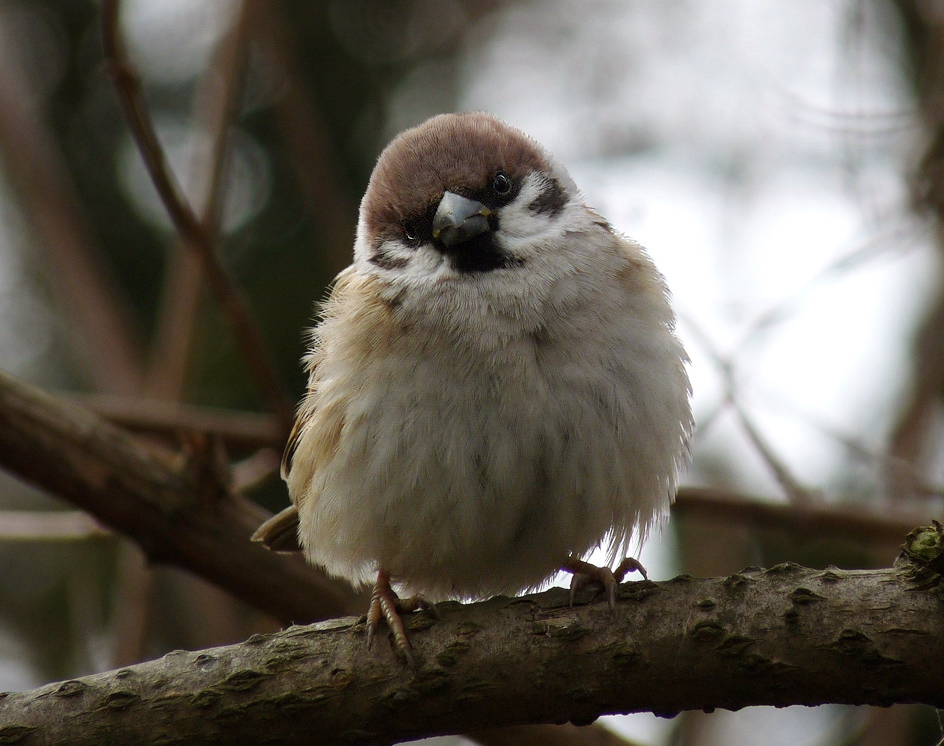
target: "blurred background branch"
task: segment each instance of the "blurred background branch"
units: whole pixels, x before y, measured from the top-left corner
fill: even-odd
[[[216,195],[220,185],[219,173],[223,160],[228,114],[232,108],[234,96],[224,96],[218,110],[219,124],[216,128],[210,163],[203,171],[209,173],[203,217],[198,217],[178,186],[148,112],[140,81],[126,55],[119,25],[120,0],[104,0],[102,10],[104,45],[107,64],[129,124],[151,178],[172,221],[185,244],[199,255],[202,268],[230,321],[245,359],[267,404],[280,419],[286,436],[291,429],[294,407],[287,398],[270,359],[263,337],[240,292],[217,257],[214,238],[218,207]],[[250,20],[251,2],[245,1],[238,6],[238,20],[231,35],[224,37],[225,58],[240,59],[245,27]],[[238,75],[224,75],[221,82],[233,81]]]
[[[269,552],[250,542],[248,537],[267,516],[264,510],[229,491],[227,462],[218,463],[213,439],[194,433],[180,455],[140,441],[87,412],[0,374],[0,463],[16,475],[80,507],[137,542],[151,561],[183,566],[286,623],[319,620],[353,610],[358,597],[342,583],[333,582],[303,564],[299,557]]]

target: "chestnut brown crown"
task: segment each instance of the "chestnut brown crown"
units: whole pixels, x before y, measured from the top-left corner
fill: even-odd
[[[400,134],[381,153],[365,194],[361,209],[364,226],[373,243],[395,237],[405,222],[417,219],[436,207],[446,191],[469,197],[477,196],[487,189],[497,173],[502,172],[516,185],[531,172],[551,172],[551,165],[542,148],[525,134],[487,113],[475,112],[436,116]]]

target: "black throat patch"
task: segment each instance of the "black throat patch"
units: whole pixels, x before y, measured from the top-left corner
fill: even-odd
[[[464,274],[469,273],[486,272],[520,266],[524,264],[522,260],[510,256],[495,244],[493,232],[489,231],[444,251],[451,265],[456,271]]]

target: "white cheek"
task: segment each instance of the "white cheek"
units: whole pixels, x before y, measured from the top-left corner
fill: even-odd
[[[440,278],[460,276],[451,266],[446,256],[430,244],[411,246],[398,241],[387,241],[379,247],[385,258],[386,266],[370,261],[369,257],[373,255],[373,250],[366,247],[355,248],[355,262],[359,272],[377,278],[389,297],[398,297],[401,291],[428,288]]]
[[[550,212],[544,213],[536,213],[528,207],[542,195],[545,181],[533,173],[524,181],[518,194],[513,201],[500,210],[500,227],[499,232],[503,238],[516,239],[524,239],[545,236],[558,221],[560,214],[553,216]]]
[[[529,207],[542,193],[539,177],[533,176],[527,179],[515,200],[500,211],[500,227],[496,237],[501,247],[516,258],[527,260],[547,255],[549,247],[554,247],[556,252],[561,251],[568,235],[592,230],[593,217],[576,192],[570,192],[570,198],[562,210],[555,213],[551,211],[536,212]]]
[[[409,264],[405,268],[407,277],[418,281],[422,280],[426,282],[437,276],[455,274],[445,254],[430,244],[425,243],[415,248]]]
[[[500,227],[497,236],[504,247],[511,248],[517,244],[548,236],[552,234],[560,234],[561,230],[558,226],[558,216],[552,216],[546,213],[534,213],[527,208],[527,203],[520,205],[516,202],[503,209],[500,218]]]
[[[368,262],[372,252],[371,248],[365,237],[367,233],[363,215],[359,215],[354,246],[354,256],[356,265]]]
[[[405,244],[400,241],[385,241],[379,248],[379,252],[381,252],[386,259],[397,264],[406,264],[414,261],[417,254],[416,247]]]

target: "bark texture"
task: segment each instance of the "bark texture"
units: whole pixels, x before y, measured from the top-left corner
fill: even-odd
[[[498,598],[471,605],[448,603],[407,618],[418,664],[414,672],[398,661],[384,638],[373,652],[366,650],[363,621],[347,618],[254,637],[241,644],[194,653],[176,652],[149,663],[5,696],[0,702],[0,743],[73,744],[387,744],[410,738],[532,723],[589,723],[604,714],[652,711],[667,717],[688,709],[739,708],[750,705],[786,705],[923,703],[944,707],[944,594],[938,569],[928,569],[940,554],[941,534],[932,528],[909,539],[915,549],[893,569],[873,571],[811,570],[791,563],[707,580],[681,576],[665,582],[641,581],[622,585],[615,614],[600,600],[570,608],[562,588],[522,598]]]

